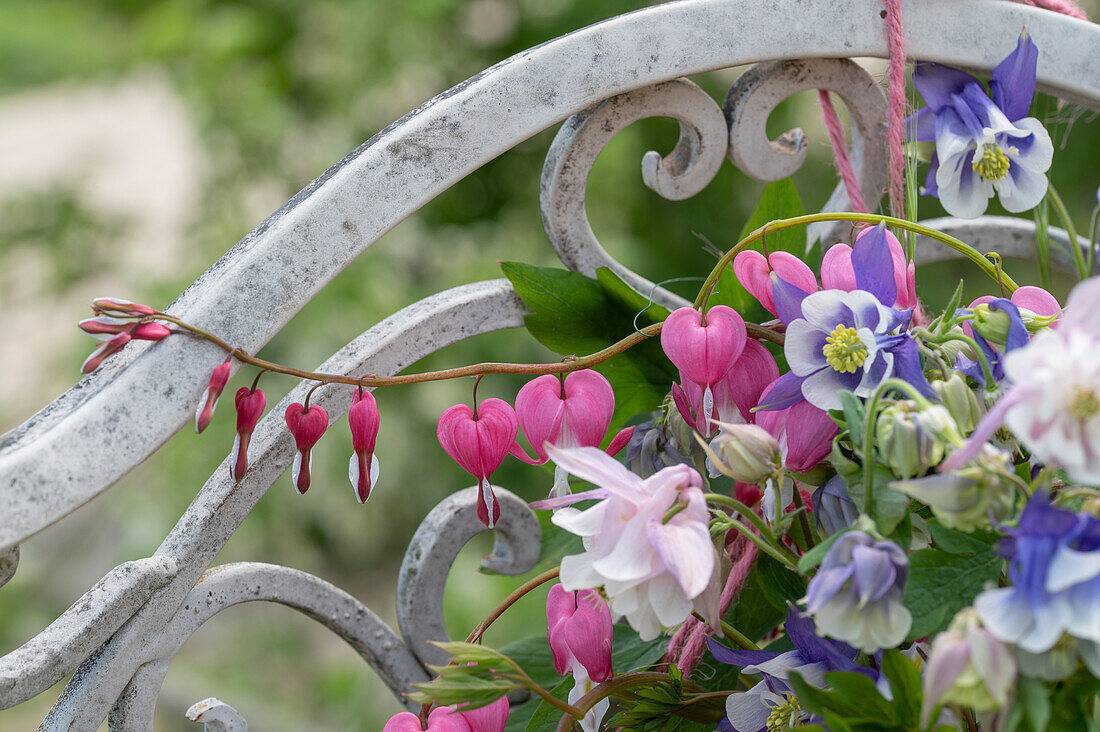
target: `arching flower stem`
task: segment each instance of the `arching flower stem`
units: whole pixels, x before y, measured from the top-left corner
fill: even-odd
[[[1080,278],[1085,280],[1089,275],[1085,260],[1078,242],[1077,232],[1063,200],[1053,185],[1048,182],[1047,197],[1060,218],[1069,240],[1069,246]]]
[[[973,247],[958,239],[930,227],[890,216],[866,213],[838,212],[810,214],[772,221],[752,232],[733,247],[720,259],[704,282],[694,303],[696,309],[700,308],[707,294],[736,255],[763,236],[766,231],[776,231],[826,221],[852,221],[874,223],[884,222],[888,225],[916,233],[939,242],[959,252],[974,263],[986,274],[996,281],[998,277],[996,269],[984,255]],[[1018,284],[1002,271],[1000,277],[1009,293],[1018,289]]]
[[[982,369],[987,389],[995,388],[996,382],[988,360],[974,339],[961,333],[946,333],[938,335],[924,328],[915,328],[911,332],[916,339],[932,343],[942,343],[954,340],[965,343],[973,350]],[[957,318],[958,322],[970,318]]]

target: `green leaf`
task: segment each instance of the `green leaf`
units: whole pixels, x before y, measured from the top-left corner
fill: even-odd
[[[751,640],[758,641],[785,620],[787,613],[785,608],[779,609],[766,599],[757,565],[753,567],[726,620]]]
[[[607,267],[599,267],[596,272],[596,281],[608,296],[629,311],[636,314],[638,328],[664,321],[671,312],[666,308],[653,302],[647,297],[635,291],[617,275]]]
[[[838,392],[842,406],[844,417],[853,447],[857,450],[861,450],[866,416],[864,404],[855,394],[846,390]]]
[[[805,596],[807,584],[805,578],[787,568],[769,555],[762,554],[757,558],[756,566],[759,576],[761,587],[766,599],[777,609],[786,613],[789,605],[794,604]]]
[[[945,527],[936,520],[930,520],[928,525],[935,547],[951,554],[969,554],[988,551],[1002,536],[992,531],[977,530],[969,533],[965,533]]]
[[[1003,562],[1002,558],[988,548],[968,554],[953,554],[937,549],[923,549],[910,554],[910,571],[902,601],[912,614],[913,625],[907,637],[915,639],[934,634],[945,628],[955,613],[970,604],[987,582],[994,582],[999,578]]]
[[[816,545],[803,555],[799,560],[798,565],[798,569],[800,573],[807,574],[821,563],[829,550],[835,543],[847,530],[836,533]]]
[[[890,683],[894,706],[897,712],[897,717],[902,725],[909,728],[915,728],[919,723],[922,700],[922,691],[920,674],[915,665],[896,649],[884,651],[881,667],[884,674]]]
[[[818,715],[823,715],[827,711],[832,711],[844,717],[859,718],[863,716],[864,709],[860,703],[855,700],[847,699],[842,695],[815,687],[804,681],[797,672],[790,672],[789,681],[796,697],[804,708]]]
[[[522,706],[530,706],[535,707],[526,726],[526,732],[554,732],[560,722],[563,712],[542,699],[536,697]],[[574,681],[571,676],[567,676],[556,686],[550,692],[554,697],[563,700],[567,698],[569,692],[572,688]],[[514,729],[512,717],[515,713],[510,711],[508,722],[505,728],[505,732],[510,732]]]
[[[892,704],[885,699],[878,690],[874,681],[860,673],[835,671],[826,673],[825,678],[830,688],[829,697],[829,706],[839,713],[845,713],[835,707],[837,697],[843,698],[845,704],[853,704],[860,710],[857,716],[863,718],[869,717],[878,720],[897,720],[896,712]]]
[[[751,232],[772,221],[802,215],[804,209],[794,184],[789,178],[768,184],[765,188],[756,209],[742,230],[737,240],[745,238]],[[708,306],[722,304],[734,308],[747,320],[759,322],[771,316],[738,281],[731,265],[724,270],[714,291],[708,300]],[[805,227],[797,227],[769,233],[765,237],[767,252],[786,251],[804,259],[807,253]]]
[[[895,480],[894,476],[887,468],[876,464],[873,471],[874,491],[873,509],[869,514],[883,534],[890,534],[904,517],[908,510],[909,497],[889,487],[889,484]],[[845,476],[849,494],[861,512],[866,512],[866,494],[863,483],[863,469]]]
[[[1021,675],[1018,679],[1017,699],[1015,706],[1019,708],[1022,714],[1022,721],[1026,721],[1033,732],[1043,732],[1048,729],[1048,724],[1051,714],[1050,690],[1039,680]]]
[[[589,355],[612,345],[635,331],[634,320],[637,311],[623,304],[624,295],[616,286],[613,297],[597,281],[573,272],[506,261],[501,266],[517,293],[531,311],[525,318],[527,328],[539,342],[562,355]],[[672,382],[678,379],[678,374],[661,349],[658,338],[651,338],[594,368],[610,380],[616,396],[616,406],[612,425],[622,425],[633,415],[654,410],[668,392]]]
[[[959,283],[950,299],[942,312],[945,321],[952,319],[955,312],[960,306],[965,281],[960,279]]]

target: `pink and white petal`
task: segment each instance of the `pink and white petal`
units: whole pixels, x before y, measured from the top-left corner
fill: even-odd
[[[620,463],[596,447],[581,447],[566,449],[560,449],[548,444],[547,453],[552,460],[571,474],[586,481],[628,498],[636,498],[641,488],[642,479],[629,471]]]
[[[675,521],[678,516],[665,525],[660,519],[648,522],[646,529],[647,538],[664,566],[675,579],[688,599],[693,599],[705,590],[714,570],[715,557],[705,523]]]

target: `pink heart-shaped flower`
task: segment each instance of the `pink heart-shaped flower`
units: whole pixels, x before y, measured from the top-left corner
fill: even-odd
[[[544,444],[549,443],[558,447],[599,446],[610,425],[615,403],[613,390],[608,380],[596,371],[585,369],[566,375],[563,385],[555,375],[546,375],[535,378],[522,387],[516,397],[516,413],[524,433],[542,462],[547,460]]]
[[[297,450],[292,470],[292,482],[295,488],[300,494],[304,494],[310,486],[311,451],[328,427],[328,414],[320,405],[312,405],[307,411],[301,403],[294,403],[287,407],[284,417],[289,430],[294,437]]]
[[[471,408],[464,404],[455,405],[442,412],[437,425],[437,438],[447,454],[465,470],[478,480],[481,494],[478,506],[478,518],[491,529],[499,519],[500,511],[489,481],[491,475],[509,452],[515,440],[519,428],[517,416],[510,404],[498,398],[489,398],[479,403],[476,419]]]
[[[377,482],[380,466],[374,451],[380,424],[380,416],[375,399],[371,392],[361,392],[357,390],[353,396],[353,403],[348,413],[348,421],[351,432],[354,453],[349,462],[349,478],[359,503],[365,503],[369,497],[372,486]]]
[[[679,308],[666,318],[661,334],[661,344],[664,351],[683,376],[705,388],[714,385],[727,372],[743,351],[747,337],[746,327],[742,318],[734,309],[719,304],[708,311],[704,326],[702,314],[690,307]]]
[[[400,712],[389,719],[383,728],[383,732],[472,732],[471,727],[461,714],[455,714],[452,707],[443,706],[434,708],[428,716],[428,725],[426,730],[422,730],[419,718],[410,712]]]
[[[230,474],[234,481],[238,482],[244,478],[248,468],[248,448],[251,436],[266,405],[266,398],[264,392],[258,388],[253,391],[246,387],[241,387],[236,393],[234,400],[237,412],[237,432],[230,458]]]

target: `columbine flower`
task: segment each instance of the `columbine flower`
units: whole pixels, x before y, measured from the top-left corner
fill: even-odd
[[[1037,119],[1026,116],[1034,93],[1038,51],[1024,30],[1015,50],[995,68],[990,83],[993,99],[989,98],[976,78],[962,71],[931,63],[917,63],[912,80],[928,106],[910,118],[910,139],[936,143],[936,149],[928,174],[925,193],[938,197],[948,213],[963,218],[974,218],[984,213],[988,200],[996,193],[1004,207],[1011,212],[1021,212],[1036,206],[1045,196],[1048,184],[1045,174],[1052,162],[1053,147],[1049,134]]]
[[[801,400],[786,408],[755,413],[756,424],[771,434],[779,442],[783,463],[790,471],[803,472],[811,469],[827,457],[831,451],[833,440],[839,430],[837,423],[829,417],[828,413],[806,401]],[[778,383],[777,379],[767,387],[768,391]]]
[[[824,252],[821,263],[821,280],[824,288],[851,291],[859,288],[852,258],[854,249],[845,243],[837,243]],[[916,294],[915,275],[915,262],[907,262],[900,242],[891,232],[885,231],[885,236],[890,252],[896,291],[896,301],[887,304],[902,310],[919,307],[919,301]],[[856,242],[866,236],[875,236],[876,226],[862,229],[857,237]]]
[[[707,639],[713,657],[720,662],[741,667],[744,674],[762,674],[763,680],[748,691],[731,694],[726,701],[727,718],[735,732],[769,732],[773,730],[784,730],[809,721],[812,715],[801,708],[789,683],[790,673],[795,671],[808,683],[823,689],[826,685],[824,674],[830,671],[857,671],[873,678],[874,671],[855,665],[856,650],[844,644],[818,637],[813,620],[792,608],[784,627],[795,650],[782,653],[731,649],[712,639]]]
[[[235,403],[237,414],[237,422],[236,435],[233,448],[231,452],[229,469],[231,478],[236,482],[242,480],[248,470],[248,449],[253,431],[266,405],[266,398],[264,392],[258,388],[251,390],[247,387],[242,387],[235,393]]]
[[[778,473],[781,466],[782,452],[779,444],[768,431],[756,425],[715,422],[721,431],[710,446],[703,443],[708,455],[708,459],[717,471],[730,477],[739,482],[758,484]]]
[[[380,467],[379,461],[374,452],[375,444],[380,425],[380,416],[373,393],[356,390],[353,396],[353,403],[348,412],[348,421],[351,432],[354,453],[349,460],[349,476],[357,501],[362,504],[369,498],[372,487],[377,483]]]
[[[437,439],[449,456],[478,481],[479,493],[477,512],[479,520],[489,528],[494,527],[500,516],[500,509],[490,482],[491,475],[506,457],[514,442],[518,431],[518,422],[515,410],[506,402],[497,398],[488,398],[478,405],[476,415],[469,405],[461,404],[450,407],[441,414],[437,426]]]
[[[940,523],[947,527],[967,532],[990,526],[990,521],[1004,521],[1012,511],[1015,504],[1016,488],[1005,478],[1012,473],[1011,461],[1007,452],[986,444],[976,460],[960,469],[934,474],[923,478],[890,483],[890,487],[926,504]]]
[[[296,452],[291,472],[292,484],[297,492],[304,495],[310,486],[311,479],[312,449],[324,433],[328,425],[328,414],[320,405],[312,405],[307,409],[300,403],[295,402],[288,406],[285,412],[285,421],[296,442]]]
[[[573,674],[575,684],[568,694],[568,703],[574,704],[597,684],[612,678],[612,647],[613,625],[608,605],[596,590],[567,591],[560,584],[552,586],[547,599],[547,636],[558,675]],[[609,707],[609,700],[605,699],[593,706],[580,723],[584,732],[596,732],[603,717]]]
[[[922,719],[926,724],[937,704],[953,704],[983,712],[995,711],[1005,706],[1016,679],[1016,664],[1011,650],[984,627],[973,608],[965,608],[957,614],[948,629],[937,635],[933,642],[924,675],[926,686],[923,697]]]
[[[517,444],[513,445],[512,454],[530,464],[544,464],[548,458],[544,445],[551,444],[561,448],[584,446],[598,447],[608,429],[614,412],[615,400],[611,385],[602,374],[589,369],[569,373],[563,380],[552,374],[540,376],[530,381],[519,390],[514,404],[520,427],[537,454],[535,458],[529,458]],[[608,454],[615,455],[631,438],[634,427],[627,427],[615,435],[607,449]],[[570,493],[565,472],[556,467],[551,497]]]
[[[1062,308],[1052,294],[1040,287],[1026,285],[1020,287],[1011,294],[1009,300],[1016,307],[1022,323],[1029,332],[1037,332],[1047,327],[1057,328],[1061,316]],[[977,317],[1001,319],[1000,331],[994,339],[989,332],[982,334],[999,345],[1005,345],[1011,326],[1011,315],[1007,313],[996,314],[998,309],[988,306],[999,299],[988,294],[975,299],[968,307]],[[968,336],[973,334],[971,323],[964,321],[963,327]]]
[[[733,262],[733,269],[740,284],[761,303],[764,308],[774,315],[778,315],[776,305],[773,297],[774,277],[794,286],[806,293],[815,292],[818,288],[817,279],[807,265],[792,254],[781,251],[770,253],[766,259],[761,253],[751,250],[744,250],[736,255]]]
[[[1045,495],[1037,492],[1028,502],[1015,529],[1007,529],[1009,536],[998,548],[1009,559],[1008,574],[1013,586],[986,590],[975,599],[974,605],[985,627],[1000,640],[1015,644],[1023,651],[1034,654],[1049,651],[1066,632],[1077,638],[1095,642],[1100,641],[1100,606],[1094,601],[1100,586],[1100,520],[1084,514],[1076,514],[1053,506]]]
[[[1013,384],[985,416],[965,446],[945,460],[941,470],[954,470],[972,459],[1003,422],[1038,460],[1062,467],[1073,480],[1092,485],[1100,484],[1100,360],[1096,356],[1100,333],[1100,277],[1081,282],[1071,294],[1058,329],[1038,333],[1025,347],[1011,348],[1004,358],[1003,370]]]
[[[566,557],[561,562],[561,584],[567,591],[604,587],[613,613],[624,616],[644,641],[656,638],[662,628],[681,624],[691,613],[694,600],[704,601],[708,585],[717,580],[717,557],[708,531],[708,514],[699,473],[684,464],[669,467],[644,480],[626,470],[624,466],[594,447],[563,450],[550,446],[547,454],[570,473],[599,486],[594,490],[533,503],[535,508],[559,508],[584,500],[601,499],[596,505],[583,511],[571,508],[559,509],[551,520],[560,527],[583,538],[586,553]],[[667,520],[666,515],[675,506],[679,510]]]
[[[816,574],[810,581],[807,592],[807,612],[814,617],[820,632],[846,642],[868,653],[898,645],[906,637],[911,625],[911,614],[900,601],[908,573],[908,558],[898,546],[888,541],[876,541],[866,533],[855,530],[842,535],[830,549]]]
[[[849,494],[844,480],[839,476],[833,476],[820,488],[813,493],[812,498],[813,511],[815,519],[824,532],[828,536],[853,526],[859,517],[859,511]]]

